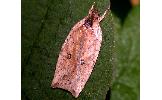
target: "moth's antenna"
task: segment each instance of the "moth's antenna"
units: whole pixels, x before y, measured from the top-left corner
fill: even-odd
[[[111,4],[110,0],[109,0],[109,4],[108,5],[107,10],[110,10]]]
[[[89,10],[89,15],[91,15],[93,8],[94,10],[95,2],[93,2],[93,4]]]
[[[103,20],[103,19],[107,13],[108,12],[110,11],[110,7],[111,5],[110,0],[109,0],[109,4],[103,15],[99,18],[99,22]]]

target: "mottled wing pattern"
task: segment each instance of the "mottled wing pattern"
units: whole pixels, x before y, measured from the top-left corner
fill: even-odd
[[[101,29],[99,25],[99,23],[92,29],[93,28],[88,28],[84,26],[84,23],[86,18],[85,18],[79,22],[72,28],[63,45],[61,49],[56,67],[54,78],[52,82],[52,87],[55,88],[62,88],[71,92],[73,96],[77,97],[84,87],[84,86],[88,79],[92,71],[98,56],[101,44],[102,38],[102,34]]]

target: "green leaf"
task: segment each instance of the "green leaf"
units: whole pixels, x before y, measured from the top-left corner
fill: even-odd
[[[116,77],[113,83],[112,91],[112,95],[111,100],[139,100],[140,94],[139,90],[140,86],[140,76],[139,78],[140,72],[140,33],[139,29],[140,27],[140,7],[138,6],[131,11],[126,19],[126,20],[123,27],[120,30],[119,28],[117,34],[115,34],[116,41],[116,58],[117,56],[116,65]]]
[[[21,84],[22,82],[22,87],[21,91],[23,100],[70,100],[75,99],[69,92],[59,89],[54,89],[50,88],[53,77],[56,64],[61,47],[65,39],[73,25],[86,16],[87,16],[89,8],[90,8],[94,1],[92,0],[34,0],[22,0],[22,79]],[[101,49],[98,60],[90,77],[85,87],[77,99],[80,100],[105,100],[106,94],[109,89],[111,85],[112,75],[113,62],[114,36],[111,13],[101,22],[101,26],[103,33],[103,40]],[[108,4],[107,0],[100,2],[96,0],[97,7],[102,14],[106,8]]]

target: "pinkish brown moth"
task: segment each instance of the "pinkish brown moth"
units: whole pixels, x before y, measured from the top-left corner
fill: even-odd
[[[99,24],[105,16],[108,11],[110,7],[106,10],[102,16],[99,16],[97,9],[96,10],[93,4],[91,8],[90,8],[88,16],[87,16],[76,24],[74,26],[71,30],[64,43],[61,49],[58,60],[56,66],[56,68],[53,80],[51,86],[54,88],[61,88],[67,90],[72,93],[73,96],[77,98],[84,87],[90,76],[97,59],[100,50],[102,39],[102,31]]]

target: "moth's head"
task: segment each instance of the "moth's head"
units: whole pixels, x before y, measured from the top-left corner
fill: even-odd
[[[94,7],[93,7],[89,10],[89,14],[88,17],[92,19],[94,21],[98,20],[99,16],[100,18],[98,10]]]
[[[93,4],[91,8],[89,11],[89,13],[87,19],[85,21],[84,25],[87,27],[93,27],[91,26],[95,23],[93,22],[99,22],[99,15],[98,10],[93,7]]]

